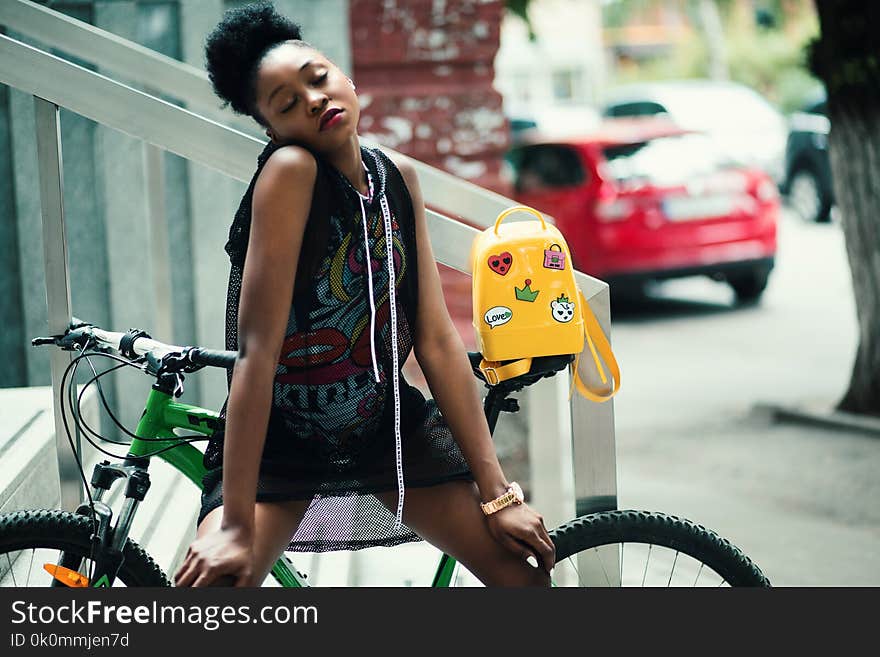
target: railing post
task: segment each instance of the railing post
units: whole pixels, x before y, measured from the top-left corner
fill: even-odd
[[[617,498],[616,462],[613,400],[602,403],[591,402],[575,392],[571,397],[572,447],[574,470],[574,484],[577,515],[617,509]],[[589,555],[579,558],[578,571],[582,585],[597,586],[620,586],[620,559],[617,545],[599,549],[599,561]],[[608,285],[596,289],[596,281],[577,273],[577,282],[606,336],[611,339],[610,298]],[[585,349],[579,362],[578,372],[585,383],[598,388],[602,385],[589,351]]]
[[[65,228],[63,204],[63,179],[60,124],[58,106],[34,95],[34,106],[41,207],[48,325],[51,334],[63,333],[69,325],[71,318],[71,306],[68,257],[68,245]],[[52,348],[50,358],[56,443],[62,508],[74,511],[84,498],[76,456],[71,453],[61,409],[61,381],[64,371],[73,359],[71,353]],[[71,409],[67,409],[67,425],[72,431],[76,453],[80,454],[80,435],[72,417]]]

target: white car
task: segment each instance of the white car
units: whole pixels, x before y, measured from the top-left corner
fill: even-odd
[[[726,155],[746,165],[756,166],[769,174],[778,185],[783,183],[785,150],[788,129],[784,116],[759,94],[748,87],[732,82],[695,79],[632,84],[613,89],[606,98],[602,112],[605,117],[623,117],[665,115],[682,128],[701,131],[711,136]]]

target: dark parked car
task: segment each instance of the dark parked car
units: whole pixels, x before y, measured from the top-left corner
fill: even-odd
[[[827,115],[827,105],[825,96],[823,92],[813,97],[801,110],[792,115],[786,149],[786,174],[782,190],[786,194],[789,204],[804,220],[812,222],[829,222],[831,209],[834,202],[831,172],[827,148],[827,140],[830,124]]]

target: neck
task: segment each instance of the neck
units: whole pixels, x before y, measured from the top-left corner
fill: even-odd
[[[365,195],[368,193],[368,185],[362,159],[359,140],[357,135],[353,135],[351,139],[334,152],[325,154],[325,159],[345,177],[358,190]]]

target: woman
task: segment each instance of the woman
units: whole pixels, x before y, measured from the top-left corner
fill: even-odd
[[[214,435],[205,454],[206,475],[197,535],[175,577],[177,586],[201,586],[224,582],[248,587],[260,584],[284,549],[311,551],[353,549],[425,539],[458,560],[487,585],[548,585],[555,554],[541,516],[524,504],[510,504],[510,486],[498,463],[463,343],[449,318],[429,240],[421,191],[413,167],[401,156],[392,161],[381,150],[361,148],[357,133],[359,106],[353,82],[321,53],[301,40],[300,27],[278,14],[270,3],[259,3],[228,11],[206,42],[207,67],[216,93],[237,112],[255,118],[270,138],[236,216],[226,248],[232,262],[227,307],[227,348],[239,352],[225,408],[225,430]],[[400,368],[413,349],[435,399],[427,400],[403,379]],[[498,499],[506,503],[492,514],[480,505]]]

